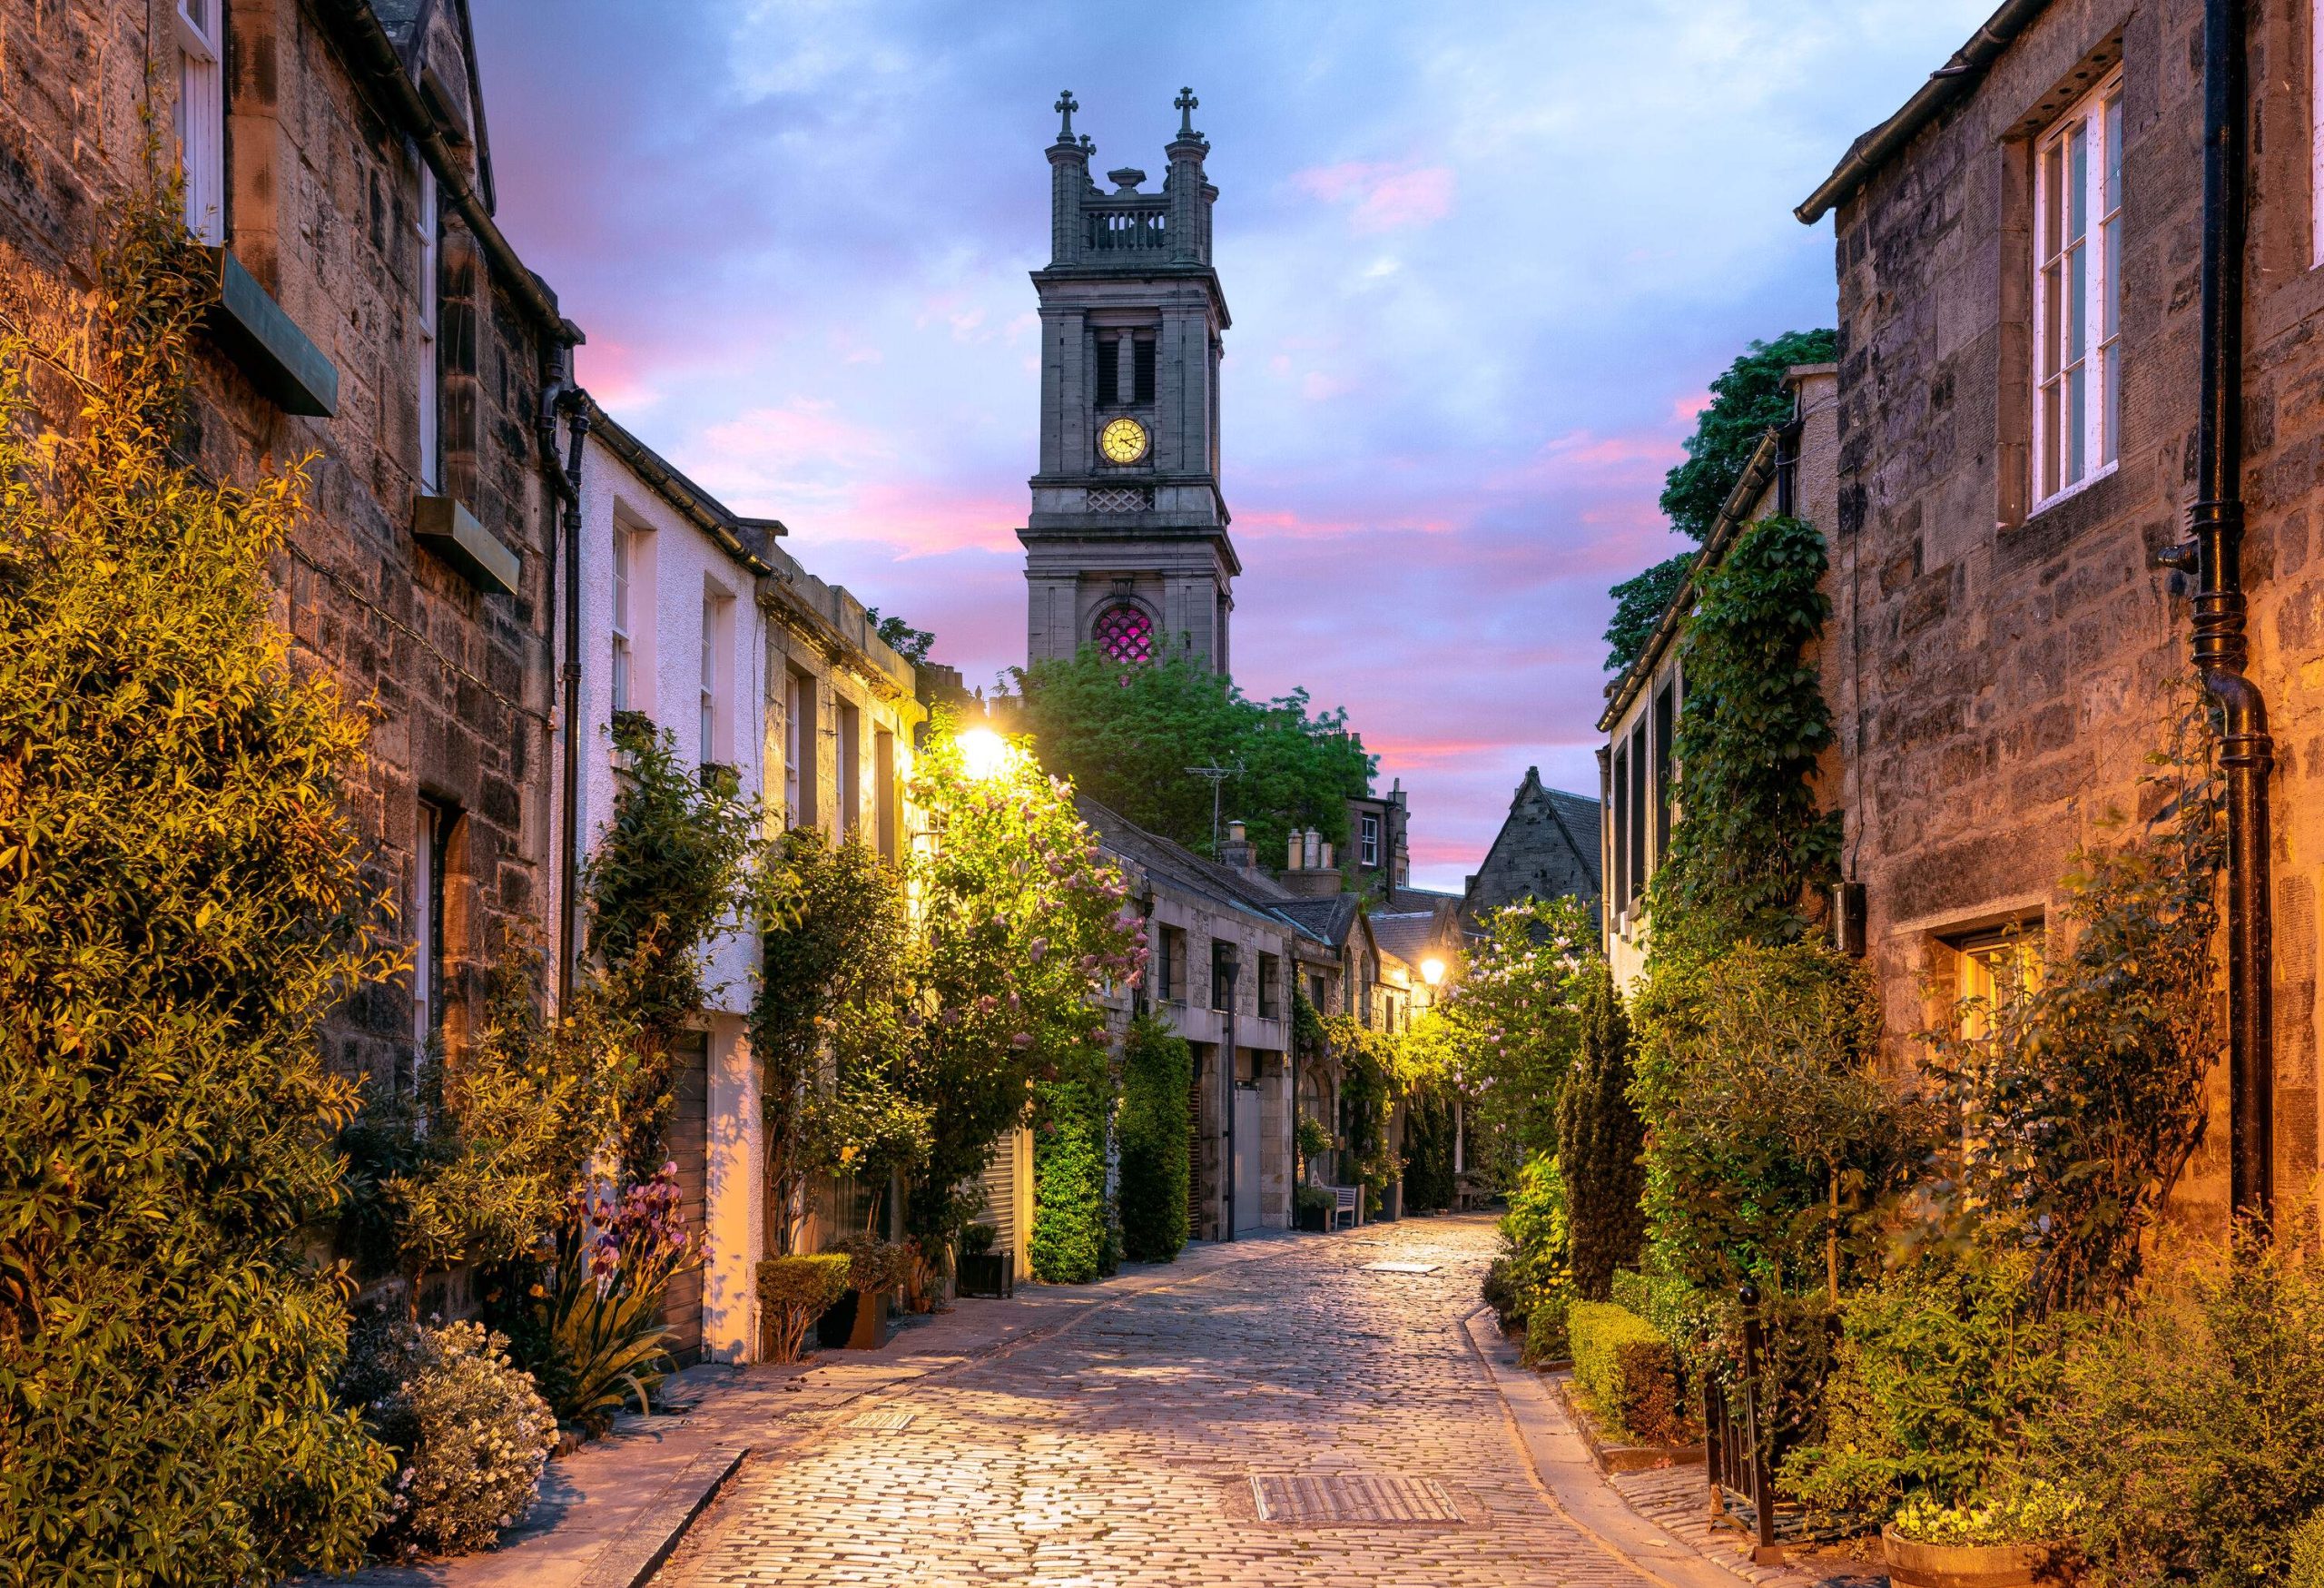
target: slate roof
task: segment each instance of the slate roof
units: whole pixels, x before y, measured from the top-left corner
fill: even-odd
[[[1334,949],[1344,948],[1359,914],[1357,895],[1343,893],[1326,896],[1293,898],[1275,904],[1275,912],[1287,919],[1308,936]]]
[[[1549,787],[1543,789],[1551,810],[1594,886],[1602,893],[1602,811],[1600,800]]]
[[[1440,949],[1444,942],[1443,918],[1435,911],[1387,913],[1374,912],[1368,917],[1378,949],[1416,967],[1434,951]]]
[[[1267,899],[1249,877],[1200,857],[1173,841],[1147,831],[1087,795],[1076,794],[1077,814],[1098,834],[1104,849],[1174,888],[1202,897],[1216,906],[1255,916],[1275,927],[1295,924],[1276,912],[1278,901]]]

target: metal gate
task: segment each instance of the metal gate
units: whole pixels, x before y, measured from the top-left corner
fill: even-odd
[[[1743,1362],[1739,1386],[1728,1384],[1718,1372],[1705,1374],[1703,1388],[1706,1460],[1709,1503],[1714,1521],[1725,1521],[1739,1510],[1753,1538],[1752,1561],[1759,1564],[1780,1563],[1784,1557],[1777,1540],[1777,1508],[1761,1403],[1761,1368],[1766,1357],[1757,1287],[1746,1284],[1738,1297],[1742,1308]]]

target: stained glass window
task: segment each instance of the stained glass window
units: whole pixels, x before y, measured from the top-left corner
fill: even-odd
[[[1093,629],[1093,641],[1108,658],[1120,663],[1145,663],[1153,659],[1155,644],[1152,618],[1141,608],[1129,603],[1119,603],[1102,612]]]

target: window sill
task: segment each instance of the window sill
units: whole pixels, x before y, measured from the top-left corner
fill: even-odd
[[[219,298],[210,311],[211,326],[222,348],[269,400],[289,414],[329,419],[336,413],[339,375],[333,363],[224,246],[206,249],[218,273]]]
[[[522,568],[519,556],[485,528],[463,503],[445,496],[421,496],[415,498],[412,525],[414,539],[456,568],[471,583],[487,593],[517,595]]]
[[[2116,473],[2119,468],[2118,460],[2107,463],[2082,478],[2034,504],[2026,516],[2027,522],[2074,498]]]

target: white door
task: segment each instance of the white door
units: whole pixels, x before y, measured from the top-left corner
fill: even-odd
[[[1256,1085],[1238,1084],[1235,1090],[1234,1189],[1234,1223],[1236,1232],[1258,1228],[1261,1223],[1260,1151],[1260,1095]]]

